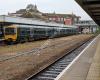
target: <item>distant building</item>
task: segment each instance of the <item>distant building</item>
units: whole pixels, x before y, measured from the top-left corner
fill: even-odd
[[[21,9],[17,11],[14,13],[8,13],[8,15],[13,16],[20,17],[31,18],[40,19],[48,21],[54,21],[52,22],[62,23],[68,25],[72,25],[79,21],[80,17],[81,16],[77,16],[74,14],[56,14],[55,12],[53,13],[43,13],[39,11],[36,5],[30,4],[28,5],[27,6],[25,9]]]
[[[43,13],[42,16],[44,16],[50,21],[58,22],[59,23],[63,23],[67,25],[71,25],[79,21],[81,17],[79,16],[74,15],[76,14],[63,14],[49,13]]]
[[[39,10],[38,10],[36,5],[30,4],[24,9],[21,9],[19,10],[14,13],[8,13],[8,15],[13,16],[18,16],[16,17],[20,16],[19,17],[23,15],[24,14],[30,13],[33,14],[42,15],[40,11],[39,13]]]
[[[79,32],[82,33],[93,33],[97,31],[98,29],[98,25],[92,20],[80,20],[80,21],[75,24],[75,25],[79,27]]]
[[[37,6],[32,4],[29,4],[26,8],[27,11],[30,11],[31,10],[35,12],[35,11],[38,12]]]

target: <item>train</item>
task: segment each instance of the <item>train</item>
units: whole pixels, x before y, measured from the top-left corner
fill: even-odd
[[[10,25],[4,26],[3,33],[4,31],[4,40],[8,43],[20,42],[24,42],[43,39],[48,39],[52,38],[65,36],[78,34],[78,28],[75,26],[71,26],[61,25],[57,26],[51,25],[30,25],[16,24],[12,24]]]
[[[3,31],[3,27],[0,26],[0,39],[4,38],[3,37],[3,33],[4,35]]]

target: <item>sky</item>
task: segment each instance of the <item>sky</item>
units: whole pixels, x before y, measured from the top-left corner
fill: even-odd
[[[49,13],[50,12],[51,13],[56,12],[57,13],[72,14],[73,13],[77,15],[77,16],[81,16],[81,19],[84,20],[90,20],[91,19],[87,14],[75,1],[76,0],[0,0],[0,15],[8,14],[9,13],[13,13],[17,11],[15,10],[24,9],[25,9],[28,4],[36,4],[38,8],[38,9],[40,12]]]

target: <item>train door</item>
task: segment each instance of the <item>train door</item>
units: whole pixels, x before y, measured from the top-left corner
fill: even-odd
[[[0,39],[3,39],[4,37],[3,26],[0,25]]]

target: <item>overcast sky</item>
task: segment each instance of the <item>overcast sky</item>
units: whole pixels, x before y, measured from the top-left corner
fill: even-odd
[[[81,19],[87,20],[91,19],[81,7],[73,0],[0,0],[0,14],[7,14],[8,12],[11,13],[16,11],[17,10],[27,8],[25,7],[29,4],[36,4],[38,8],[38,10],[45,13],[46,12],[51,12],[51,13],[55,11],[57,13],[65,13],[63,14],[73,13],[77,15],[77,16],[81,16],[83,18]]]

